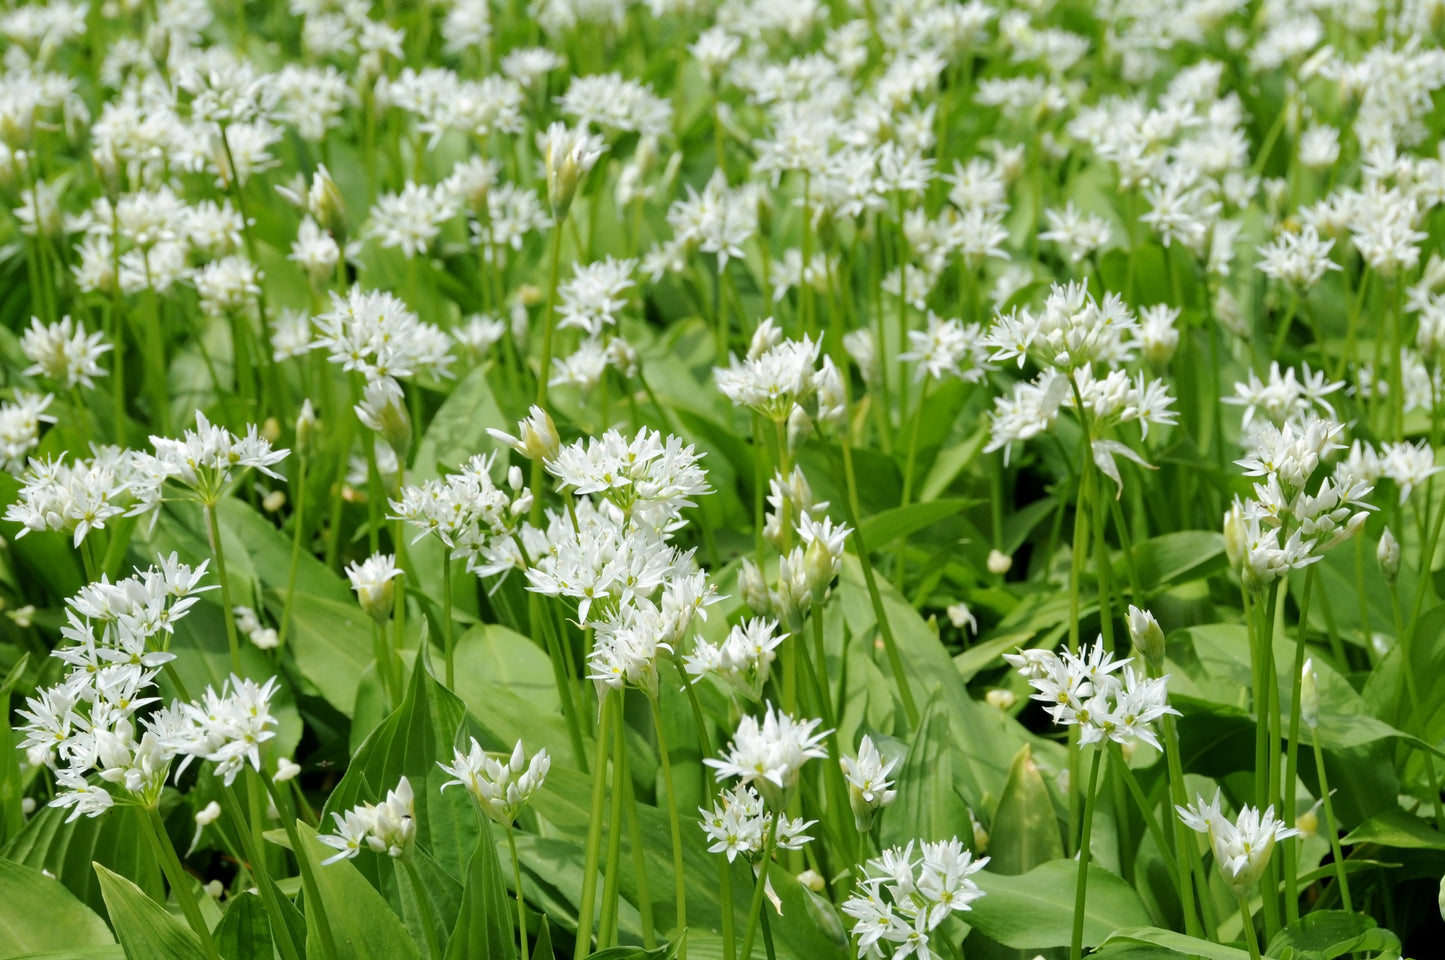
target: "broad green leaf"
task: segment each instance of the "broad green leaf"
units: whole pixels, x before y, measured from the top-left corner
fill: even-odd
[[[415,659],[404,701],[365,741],[355,753],[345,775],[326,801],[321,822],[330,823],[332,812],[341,812],[361,803],[378,801],[406,775],[414,792],[417,824],[416,846],[431,857],[417,863],[423,874],[433,858],[450,882],[438,881],[436,910],[449,929],[460,902],[461,885],[476,838],[476,821],[468,794],[459,788],[441,792],[441,784],[450,778],[437,767],[438,761],[449,761],[465,716],[465,705],[430,674],[425,656]],[[388,857],[359,858],[355,865],[400,910],[401,869]]]
[[[1070,945],[1078,868],[1074,860],[1054,860],[1019,876],[1003,876],[985,871],[974,877],[986,895],[974,902],[964,920],[990,938],[1013,948],[1036,949]],[[1095,864],[1090,864],[1084,924],[1084,945],[1091,946],[1101,943],[1116,929],[1149,925],[1150,916],[1134,890],[1125,880]]]
[[[499,445],[486,432],[488,427],[514,430],[516,423],[508,423],[498,406],[486,378],[486,368],[479,366],[470,371],[455,387],[431,420],[417,448],[407,480],[414,483],[436,478],[443,473],[453,472],[473,455],[490,452]]]
[[[906,506],[889,509],[864,519],[861,524],[864,541],[871,550],[879,550],[899,539],[958,514],[974,501],[960,499],[944,499],[910,504]]]
[[[1033,759],[1031,747],[1025,743],[1016,755],[991,825],[989,846],[990,870],[1006,876],[1025,873],[1046,862],[1063,858],[1064,853],[1059,822],[1046,784]]]
[[[1374,919],[1368,915],[1340,910],[1322,910],[1307,914],[1278,932],[1269,942],[1265,953],[1283,960],[1333,960],[1351,953],[1368,951],[1373,954],[1389,951],[1400,952],[1400,939],[1393,932],[1378,927]]]
[[[508,899],[501,864],[489,824],[482,823],[479,843],[471,858],[457,921],[447,948],[447,960],[508,960],[516,955],[517,935],[513,922],[513,911]]]
[[[1370,818],[1350,832],[1343,840],[1343,844],[1375,843],[1384,846],[1411,849],[1436,849],[1445,850],[1445,836],[1436,831],[1428,822],[1403,810],[1395,809],[1382,812]]]
[[[879,830],[880,842],[884,847],[906,843],[918,837],[939,841],[954,836],[972,838],[972,825],[965,802],[954,791],[952,765],[954,733],[950,725],[950,717],[936,697],[926,707],[906,757],[896,776],[897,798],[881,812]]]
[[[320,597],[311,597],[293,607],[289,645],[297,667],[331,705],[349,717],[354,709],[358,686],[362,672],[372,660],[373,622],[355,602],[343,602]]]
[[[983,422],[962,442],[946,448],[937,455],[919,490],[918,498],[920,502],[928,502],[937,499],[977,455],[988,435],[987,424]]]
[[[255,893],[244,892],[229,899],[222,919],[213,932],[217,949],[224,960],[269,960],[276,955],[273,948],[269,921],[260,897]]]
[[[297,822],[302,848],[300,852],[316,875],[320,902],[319,909],[324,911],[337,949],[337,960],[421,960],[421,954],[402,922],[386,901],[347,859],[322,867],[321,861],[336,851],[316,840],[316,832],[302,821]],[[306,952],[308,957],[323,957],[316,915],[317,907],[308,903],[306,911],[307,931]],[[375,856],[368,850],[362,857]]]
[[[1168,930],[1150,926],[1142,926],[1118,930],[1108,936],[1094,956],[1102,958],[1127,958],[1131,960],[1184,960],[1188,958],[1203,958],[1207,960],[1250,960],[1247,950],[1204,940]]]
[[[100,818],[82,818],[66,823],[67,810],[49,806],[37,812],[19,833],[0,850],[0,855],[38,870],[47,870],[73,894],[95,912],[109,915],[92,862],[100,863],[141,886],[150,895],[158,899],[163,896],[161,875],[151,850],[143,839],[138,818],[143,814],[138,808],[119,806]]]
[[[1223,570],[1225,565],[1223,534],[1211,531],[1184,530],[1145,540],[1133,546],[1132,563],[1140,579],[1140,588],[1152,592],[1173,583],[1208,577]]]
[[[670,960],[677,955],[680,941],[671,944],[649,949],[638,946],[618,946],[596,951],[588,955],[587,960]]]
[[[113,944],[115,940],[102,918],[72,895],[62,884],[33,868],[8,860],[0,860],[0,946],[0,957]]]
[[[94,867],[116,934],[129,960],[204,960],[205,954],[196,933],[148,896],[132,882],[96,862]]]

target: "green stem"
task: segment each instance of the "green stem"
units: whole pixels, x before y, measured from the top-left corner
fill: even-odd
[[[626,773],[626,753],[624,708],[626,688],[617,692],[618,703],[614,720],[614,755],[612,763],[612,785],[610,793],[607,847],[602,900],[602,910],[598,939],[598,949],[617,946],[617,929],[621,877],[620,864],[624,777]]]
[[[760,918],[769,869],[776,846],[778,818],[782,815],[780,811],[774,811],[770,815],[764,843],[762,858],[758,866],[758,873],[749,907],[749,912],[741,950],[741,960],[751,960],[752,947]]]
[[[1337,884],[1345,911],[1353,911],[1347,875],[1337,829],[1324,760],[1323,750],[1316,729],[1312,729],[1310,737],[1315,758],[1325,819],[1325,829],[1330,845],[1333,857]]]
[[[1149,802],[1118,744],[1111,742],[1114,764],[1120,771],[1131,796],[1137,806],[1149,832],[1159,850],[1161,856],[1171,874],[1178,875],[1177,865],[1168,843]],[[1181,887],[1178,891],[1182,904],[1188,891]]]
[[[443,543],[442,577],[443,581],[443,635],[444,641],[446,686],[450,689],[454,689],[454,645],[452,615],[453,594],[452,579],[452,563],[451,548]]]
[[[644,948],[650,950],[656,947],[656,934],[654,916],[643,841],[634,784],[629,776],[624,778],[627,823],[634,870],[637,880],[637,904],[641,922]]]
[[[857,487],[851,451],[851,445],[845,428],[839,435],[847,493],[844,502],[848,522],[852,528],[853,544],[859,560],[877,626],[882,636],[893,676],[910,728],[917,729],[919,714],[896,642],[886,613],[860,526]]]
[[[593,785],[589,823],[584,860],[584,868],[574,959],[579,960],[591,953],[592,929],[595,912],[596,880],[600,856],[603,809],[606,796],[607,757],[610,745],[608,737],[616,710],[615,699],[609,694],[605,694],[601,704],[601,716],[596,744],[597,753],[592,771]]]
[[[443,960],[443,956],[436,932],[434,919],[429,897],[413,862],[409,854],[399,858],[410,884],[417,903],[424,937],[431,960]]]
[[[1253,918],[1247,898],[1241,894],[1237,894],[1243,930],[1251,960],[1262,960],[1260,950],[1257,933],[1255,929]]]
[[[299,456],[297,482],[293,492],[295,507],[292,518],[293,528],[293,538],[286,593],[278,636],[278,647],[284,647],[288,633],[291,617],[304,528],[304,505],[305,501],[307,457],[303,454]]]
[[[230,588],[224,556],[219,526],[214,504],[208,502],[204,506],[211,542],[212,553],[216,561],[217,575],[220,583],[221,599],[229,649],[232,672],[239,677],[242,672],[239,643],[234,618]]]
[[[1306,569],[1305,582],[1300,601],[1300,617],[1297,629],[1296,646],[1293,670],[1289,732],[1287,740],[1283,806],[1281,811],[1286,818],[1294,818],[1297,797],[1298,741],[1301,716],[1302,679],[1305,656],[1309,607],[1314,577],[1314,566]],[[1298,838],[1290,837],[1284,845],[1284,867],[1286,894],[1286,916],[1290,923],[1299,918],[1297,866]]]
[[[658,744],[659,756],[669,808],[670,827],[672,837],[678,936],[679,940],[678,953],[680,960],[686,960],[686,877],[684,872],[682,839],[677,800],[662,716],[658,696],[649,697]]]
[[[157,809],[149,806],[142,820],[142,829],[151,845],[157,861],[165,875],[192,931],[196,934],[208,960],[220,960],[211,932],[206,924],[185,872]]]
[[[305,899],[307,915],[315,919],[324,960],[337,960],[337,949],[311,860],[302,853],[302,840],[296,826],[296,817],[289,799],[272,780],[252,771],[252,776],[264,786],[281,816],[282,824],[299,867]],[[279,914],[275,922],[284,922]]]
[[[1082,955],[1086,896],[1090,855],[1089,847],[1096,790],[1102,750],[1095,748],[1093,755],[1088,786],[1084,799],[1084,808],[1078,857],[1078,868],[1070,954],[1071,960],[1081,960]]]
[[[519,960],[529,960],[529,949],[524,898],[518,853],[515,842],[515,826],[509,822],[505,827],[511,861],[517,905],[517,917],[519,936]]]

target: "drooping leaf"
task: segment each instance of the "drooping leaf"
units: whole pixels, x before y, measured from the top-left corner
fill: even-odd
[[[204,960],[205,955],[197,934],[163,908],[129,880],[96,863],[94,867],[114,928],[128,960]]]

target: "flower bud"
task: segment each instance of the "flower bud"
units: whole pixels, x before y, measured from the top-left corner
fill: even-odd
[[[539,406],[534,405],[530,408],[529,415],[518,423],[518,436],[490,427],[487,432],[494,439],[509,446],[531,460],[550,460],[556,456],[560,447],[560,441],[554,422],[548,413]]]
[[[354,408],[362,424],[378,433],[396,455],[398,465],[405,464],[412,440],[412,422],[406,407],[401,386],[394,380],[388,377],[379,377],[366,384],[362,402]]]
[[[969,808],[968,813],[971,822],[972,832],[972,851],[977,856],[981,856],[987,852],[990,840],[989,833],[974,815],[973,811]]]
[[[1006,575],[1012,567],[1012,557],[996,549],[989,551],[986,563],[989,573],[997,575]]]
[[[603,148],[600,140],[587,133],[585,129],[572,129],[559,122],[553,122],[546,131],[537,135],[538,146],[543,158],[546,177],[548,201],[558,225],[565,219],[581,181],[594,166]]]
[[[286,503],[287,497],[284,490],[277,489],[270,491],[263,497],[261,505],[264,511],[270,513],[275,513],[282,509]]]
[[[295,444],[298,456],[306,456],[310,454],[314,441],[319,422],[310,399],[305,399],[297,418],[295,428]]]
[[[760,568],[749,558],[743,556],[740,560],[738,575],[738,587],[741,598],[753,613],[760,616],[772,616],[772,606],[766,581]]]
[[[815,893],[823,893],[826,886],[824,878],[815,870],[807,869],[797,875],[797,879],[800,884]]]
[[[1231,569],[1239,572],[1244,562],[1246,549],[1246,535],[1241,504],[1236,500],[1224,514],[1222,525],[1225,553]]]
[[[1294,827],[1300,832],[1301,839],[1308,839],[1313,837],[1318,833],[1319,821],[1317,813],[1312,808],[1297,816]]]
[[[328,230],[339,246],[344,248],[348,233],[347,212],[344,200],[335,182],[324,164],[319,164],[313,178],[307,197],[307,209],[320,226]]]
[[[377,553],[360,564],[354,563],[348,566],[345,571],[362,609],[379,624],[385,623],[390,617],[394,601],[394,592],[392,580],[403,573],[396,565],[394,555]]]
[[[1392,586],[1396,583],[1401,563],[1401,549],[1399,543],[1387,526],[1383,532],[1378,544],[1376,553],[1379,566],[1388,584]]]
[[[1006,711],[1012,708],[1018,699],[1012,690],[1001,688],[996,688],[988,690],[985,696],[986,702],[991,706],[1002,711]]]
[[[1142,652],[1151,670],[1159,670],[1163,665],[1165,654],[1165,637],[1157,621],[1151,613],[1129,605],[1127,617],[1127,626],[1133,646]]]
[[[1307,727],[1313,730],[1318,726],[1319,714],[1319,697],[1316,674],[1312,665],[1312,659],[1307,659],[1302,669],[1300,695],[1300,717]]]

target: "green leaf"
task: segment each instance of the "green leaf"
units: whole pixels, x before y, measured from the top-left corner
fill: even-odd
[[[270,925],[259,895],[248,892],[244,892],[230,898],[223,916],[213,933],[218,952],[226,960],[270,960],[274,955]]]
[[[66,823],[67,810],[47,806],[32,817],[21,831],[0,850],[0,855],[38,870],[47,870],[75,896],[97,913],[109,915],[92,862],[98,862],[137,883],[149,894],[158,899],[164,895],[160,872],[151,850],[142,838],[139,807],[121,806],[98,818],[82,818]]]
[[[1347,835],[1341,842],[1345,845],[1364,843],[1374,843],[1384,846],[1411,849],[1436,849],[1445,850],[1445,836],[1436,831],[1428,822],[1401,809],[1382,811],[1362,823]]]
[[[197,935],[129,880],[109,870],[100,863],[94,863],[94,867],[114,928],[128,960],[204,960],[205,954]]]
[[[1307,914],[1278,932],[1269,942],[1266,954],[1286,960],[1331,960],[1356,952],[1401,951],[1400,939],[1391,931],[1378,927],[1374,919],[1368,915],[1338,910],[1322,910]]]
[[[507,960],[515,956],[517,940],[499,858],[489,825],[484,823],[481,830],[481,838],[471,858],[460,910],[446,953],[447,960]]]
[[[421,960],[421,955],[402,922],[386,901],[353,865],[353,861],[344,860],[322,867],[320,861],[335,851],[317,841],[315,830],[298,820],[302,850],[298,853],[307,859],[310,869],[316,873],[320,908],[325,912],[337,949],[337,960]],[[314,907],[309,904],[306,911],[307,931],[306,952],[308,957],[323,957]],[[375,857],[369,851],[361,856]]]
[[[1064,853],[1059,823],[1048,789],[1033,759],[1031,747],[1025,743],[1016,755],[993,821],[989,843],[990,867],[996,874],[1011,875],[1022,874],[1046,862],[1063,858]]]
[[[8,860],[0,860],[0,945],[0,957],[114,944],[115,940],[103,919],[73,896],[62,884],[33,868]]]
[[[964,920],[995,941],[1021,949],[1039,949],[1070,945],[1078,865],[1074,860],[1053,860],[1019,876],[1003,876],[989,872],[979,873],[975,879],[987,895],[975,901]],[[1084,945],[1091,946],[1102,942],[1114,931],[1125,927],[1148,926],[1151,918],[1133,888],[1121,878],[1096,864],[1090,864],[1084,924]]]
[[[418,483],[456,469],[471,456],[493,450],[498,444],[485,432],[488,427],[515,428],[500,411],[486,378],[486,366],[478,366],[472,370],[453,390],[430,421],[418,446],[408,478],[409,482]]]
[[[291,628],[288,642],[297,667],[331,705],[349,718],[353,712],[361,673],[372,660],[373,623],[354,602],[343,602],[320,597],[309,597],[293,606]]]
[[[919,490],[918,498],[921,503],[934,500],[943,492],[974,458],[988,436],[987,423],[980,423],[978,428],[962,442],[941,451],[935,459]]]
[[[959,499],[947,499],[915,503],[882,511],[863,520],[861,524],[863,538],[870,551],[876,551],[900,538],[934,525],[943,520],[958,514],[974,501]]]
[[[936,697],[926,707],[911,745],[896,779],[897,798],[882,813],[879,828],[880,843],[885,847],[905,843],[920,836],[928,838],[971,837],[972,825],[965,803],[954,790],[951,745],[954,739],[949,715]]]
[[[1226,564],[1223,535],[1214,531],[1184,530],[1149,539],[1134,545],[1132,563],[1139,576],[1141,589],[1152,592],[1173,583],[1208,577],[1223,570]]]
[[[1246,950],[1197,938],[1151,926],[1141,926],[1114,931],[1104,942],[1095,957],[1126,957],[1130,960],[1182,960],[1186,958],[1203,958],[1207,960],[1250,960]]]
[[[680,940],[671,944],[649,949],[638,946],[616,946],[597,951],[589,955],[585,960],[670,960],[677,955]]]

